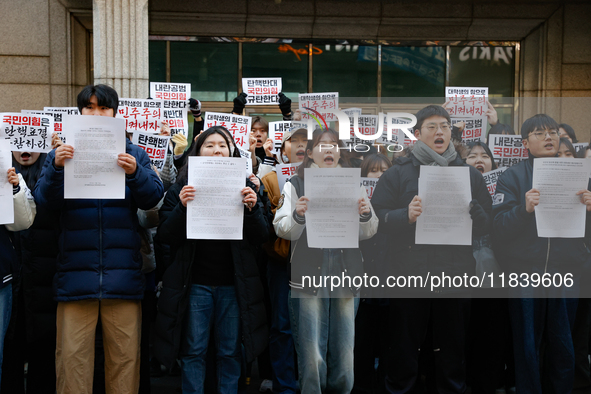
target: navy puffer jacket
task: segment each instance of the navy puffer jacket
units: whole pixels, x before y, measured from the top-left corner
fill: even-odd
[[[54,165],[55,151],[49,152],[40,178],[37,183],[33,193],[37,204],[51,210],[59,211],[60,221],[59,254],[57,262],[57,270],[53,285],[57,302],[90,299],[142,299],[144,290],[144,277],[141,272],[142,260],[139,250],[141,242],[138,229],[137,209],[149,209],[155,206],[163,196],[163,184],[151,167],[149,158],[145,152],[127,140],[126,145],[126,152],[136,157],[137,169],[133,176],[126,176],[125,199],[110,200],[76,199],[64,199],[64,170]]]

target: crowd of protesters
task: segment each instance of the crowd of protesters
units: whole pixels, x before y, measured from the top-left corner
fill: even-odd
[[[181,134],[173,135],[164,169],[155,171],[146,152],[126,140],[126,152],[118,155],[117,165],[125,171],[125,199],[64,199],[64,166],[77,152],[54,136],[50,153],[13,152],[13,166],[5,176],[13,187],[14,223],[1,226],[0,347],[2,393],[150,393],[150,373],[180,370],[183,393],[244,393],[244,379],[256,359],[262,379],[260,392],[300,393],[591,393],[589,346],[591,335],[591,302],[578,296],[591,255],[584,238],[538,238],[534,211],[541,199],[540,191],[532,187],[534,158],[588,156],[589,146],[578,155],[571,144],[578,142],[573,128],[541,113],[526,120],[519,130],[530,157],[507,169],[499,179],[492,198],[482,175],[497,168],[492,152],[484,142],[462,143],[462,124],[453,126],[445,106],[430,105],[416,112],[415,143],[393,158],[373,150],[353,158],[333,128],[317,128],[309,140],[306,128],[294,128],[283,135],[279,154],[274,154],[267,119],[253,116],[249,143],[253,170],[241,191],[244,219],[242,240],[187,239],[187,204],[196,197],[196,187],[189,184],[189,156],[241,157],[233,137],[223,126],[205,129],[199,100],[188,100],[194,123],[192,141]],[[577,273],[577,285],[568,289],[513,288],[504,298],[472,298],[468,289],[443,288],[436,293],[416,288],[398,297],[372,294],[370,289],[353,286],[331,289],[304,283],[302,276],[472,274],[483,265],[508,272],[534,274]],[[306,213],[311,203],[304,190],[306,169],[361,167],[361,176],[379,180],[370,201],[364,186],[359,187],[355,215],[359,215],[359,248],[314,248],[307,244]],[[418,244],[415,239],[417,220],[423,213],[423,201],[418,195],[421,166],[468,167],[471,201],[465,208],[472,220],[472,245]],[[107,85],[85,86],[76,99],[81,114],[114,117],[118,107],[118,93]],[[499,123],[493,106],[488,104],[489,134],[514,134],[512,127]],[[280,188],[275,166],[280,163],[299,165],[297,173]],[[292,120],[291,100],[280,92],[279,106],[284,120]],[[591,192],[589,186],[576,194],[590,216]],[[243,93],[235,98],[232,113],[243,114],[247,96]],[[160,133],[171,133],[164,122]]]

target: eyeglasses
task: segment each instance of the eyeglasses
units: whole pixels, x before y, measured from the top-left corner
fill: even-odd
[[[552,139],[558,139],[559,135],[559,131],[553,129],[551,130],[539,131],[531,132],[528,136],[528,138],[532,136],[532,135],[536,137],[536,139],[541,141],[545,139],[547,134]]]
[[[437,132],[438,128],[440,128],[443,132],[447,132],[451,130],[451,125],[448,123],[443,123],[439,125],[438,125],[434,123],[428,123],[430,124],[426,124],[425,126],[429,131],[433,133]]]

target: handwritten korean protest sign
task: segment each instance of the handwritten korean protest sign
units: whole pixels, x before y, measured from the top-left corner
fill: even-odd
[[[280,149],[282,144],[282,140],[285,133],[286,133],[290,130],[292,126],[292,122],[286,121],[280,121],[276,122],[269,122],[269,138],[273,139],[274,144],[274,148],[273,153],[279,156]]]
[[[487,188],[492,198],[494,196],[496,189],[496,188],[498,177],[508,168],[504,167],[503,168],[499,168],[483,174],[484,179],[486,183]]]
[[[62,132],[63,130],[63,115],[66,113],[60,112],[48,112],[29,110],[21,110],[21,113],[24,114],[32,115],[47,116],[53,119],[53,125],[54,125],[52,133],[57,133],[62,142],[66,143],[65,137]],[[51,136],[48,137],[51,138]]]
[[[189,128],[188,123],[188,105],[187,103],[191,93],[191,83],[176,83],[150,82],[150,98],[157,100],[164,100],[163,107],[163,120],[166,120],[171,129],[171,136],[180,133],[187,137]]]
[[[138,131],[133,134],[132,143],[145,150],[149,157],[153,166],[155,166],[158,171],[162,171],[166,161],[170,136],[162,136]]]
[[[244,116],[231,114],[211,112],[206,112],[204,120],[204,129],[206,130],[211,127],[216,126],[222,126],[229,130],[233,137],[238,147],[248,151],[249,147],[249,136],[251,128],[251,124],[252,118],[248,116]]]
[[[299,94],[299,108],[302,113],[302,119],[304,120],[311,119],[310,113],[311,111],[306,108],[316,111],[324,117],[326,121],[334,121],[338,120],[336,115],[331,113],[326,113],[326,110],[338,110],[339,92],[331,92],[329,93],[315,93]],[[318,116],[312,112],[316,118]]]
[[[361,186],[365,187],[369,199],[371,200],[371,199],[379,178],[373,178],[364,177],[360,178],[361,182]]]
[[[159,132],[160,127],[163,116],[163,100],[140,99],[126,98],[120,98],[116,117],[125,119],[126,123],[126,131],[131,132],[138,132],[155,133]]]
[[[462,132],[462,141],[465,143],[480,141],[483,142],[485,141],[487,122],[487,117],[482,117],[462,118],[452,117],[452,125],[455,125],[460,122],[466,123]]]
[[[301,163],[289,163],[287,164],[280,164],[276,165],[276,171],[279,189],[279,190],[283,190],[283,188],[288,179],[290,179],[296,173],[298,168]]]
[[[486,102],[488,95],[488,88],[462,87],[446,87],[446,101],[449,101],[447,108],[451,117],[466,117],[485,116],[488,106]]]
[[[528,150],[522,145],[522,139],[520,135],[491,135],[489,141],[489,148],[491,149],[495,162],[498,167],[509,167],[523,160],[528,158]]]
[[[32,115],[17,113],[0,113],[1,120],[0,133],[0,138],[10,139],[13,151],[42,152],[49,152],[51,149],[51,135],[54,129],[53,120],[50,116],[38,115]]]
[[[262,105],[279,104],[278,93],[282,91],[282,78],[242,78],[242,91],[247,94],[247,105]]]
[[[56,112],[68,115],[79,115],[80,113],[78,108],[76,107],[44,107],[44,112]]]

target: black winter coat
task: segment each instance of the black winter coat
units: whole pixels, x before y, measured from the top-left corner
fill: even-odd
[[[507,169],[498,179],[493,208],[494,226],[494,238],[495,254],[501,267],[509,272],[524,273],[573,273],[581,269],[589,261],[591,254],[585,242],[585,238],[538,238],[535,212],[527,213],[525,206],[525,193],[532,189],[533,167],[534,158],[531,157]],[[587,229],[589,229],[589,219],[591,214],[587,211]],[[588,187],[591,188],[591,182]]]
[[[443,274],[452,276],[456,275],[473,274],[475,269],[475,261],[473,255],[472,245],[439,245],[415,244],[416,222],[409,225],[408,212],[408,207],[412,200],[418,193],[418,181],[421,163],[411,153],[410,157],[405,157],[397,159],[394,166],[389,169],[383,174],[378,182],[371,201],[379,219],[380,224],[378,233],[386,233],[389,239],[387,255],[383,262],[383,271],[389,275],[419,275],[425,278],[429,272],[430,276]],[[473,226],[472,236],[475,237],[490,233],[491,198],[481,173],[473,167],[467,165],[458,157],[449,166],[468,166],[470,171],[471,196],[478,201],[489,217],[486,225],[482,227]],[[453,291],[453,289],[442,289],[441,293]]]
[[[183,186],[177,182],[169,190],[160,211],[160,225],[158,229],[158,236],[164,242],[170,245],[173,262],[166,270],[163,277],[163,286],[158,303],[158,314],[156,322],[156,340],[154,346],[155,355],[164,365],[170,368],[179,354],[189,293],[191,285],[191,272],[196,250],[195,242],[186,237],[186,220],[187,210],[180,201],[179,194]],[[245,350],[247,362],[253,361],[267,346],[268,336],[263,288],[255,256],[256,246],[265,242],[268,237],[268,225],[264,217],[262,204],[260,199],[251,211],[245,208],[244,219],[243,240],[230,241],[234,264],[236,292],[241,314],[242,339]]]

